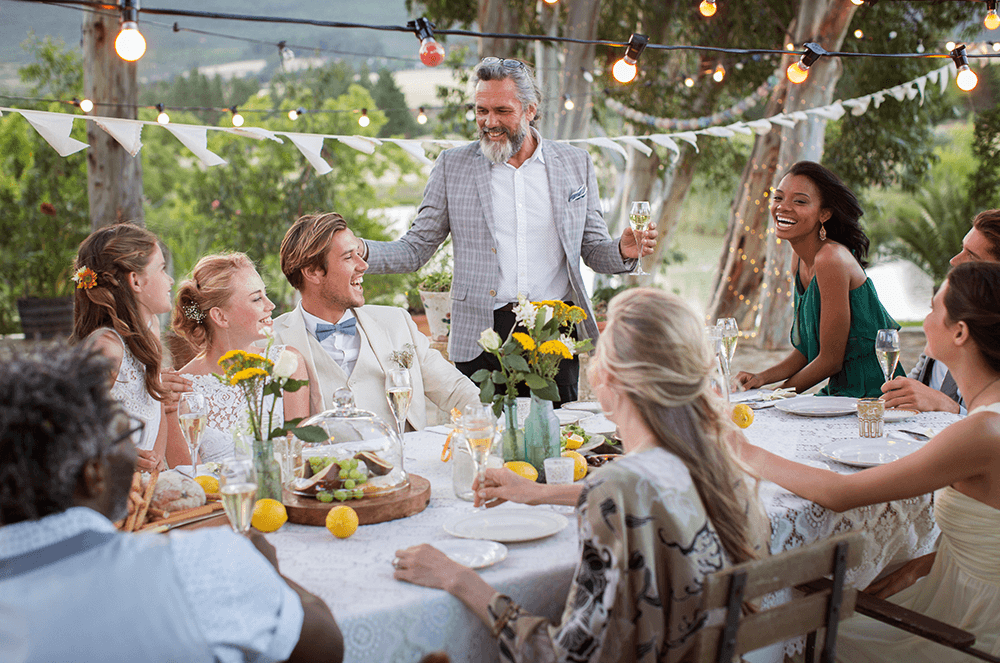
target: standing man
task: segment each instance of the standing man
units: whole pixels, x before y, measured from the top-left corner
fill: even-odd
[[[883,385],[885,406],[923,411],[944,411],[965,414],[964,403],[953,378],[945,365],[921,353],[908,377],[897,377]],[[973,221],[973,227],[963,239],[961,252],[949,260],[952,266],[973,261],[1000,262],[1000,210],[994,209],[980,212]]]
[[[365,242],[364,252],[372,273],[403,273],[415,271],[428,261],[450,232],[454,242],[453,306],[449,356],[466,376],[483,367],[497,368],[495,358],[481,350],[476,341],[483,330],[493,327],[504,339],[516,323],[511,309],[521,294],[534,301],[559,299],[581,306],[589,315],[580,332],[596,341],[598,332],[580,271],[580,259],[597,272],[613,274],[629,271],[641,251],[631,230],[627,227],[618,241],[610,237],[602,215],[596,177],[589,155],[584,150],[542,138],[531,125],[539,113],[540,93],[528,66],[517,60],[487,57],[475,69],[475,109],[480,138],[475,143],[443,152],[433,166],[415,222],[404,236],[393,242]],[[563,361],[556,381],[563,401],[576,400],[579,370],[578,358]],[[658,233],[652,223],[641,248],[642,256],[652,253]]]
[[[273,326],[276,340],[299,350],[306,360],[310,383],[310,412],[314,414],[331,407],[335,390],[346,387],[353,392],[357,406],[374,413],[389,423],[394,421],[385,394],[385,373],[397,365],[392,356],[394,352],[409,351],[413,360],[410,369],[413,391],[407,422],[413,430],[425,428],[427,399],[445,411],[479,402],[479,389],[436,351],[430,348],[428,338],[419,331],[407,311],[394,307],[364,305],[363,276],[368,266],[359,253],[361,243],[338,213],[302,216],[287,232],[280,247],[281,268],[290,284],[299,291],[302,299],[295,309],[275,319]]]

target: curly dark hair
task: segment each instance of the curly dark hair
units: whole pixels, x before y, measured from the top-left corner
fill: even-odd
[[[0,352],[0,526],[36,519],[66,510],[74,505],[74,495],[85,463],[107,451],[111,444],[113,423],[122,418],[122,410],[110,394],[108,381],[110,361],[97,351],[84,345],[70,347],[57,344],[32,346],[26,350]]]
[[[831,217],[825,224],[828,239],[835,241],[845,246],[863,267],[867,267],[868,263],[866,259],[870,242],[862,228],[859,219],[864,213],[854,193],[832,171],[817,163],[809,161],[801,161],[794,164],[785,174],[805,176],[810,179],[820,192],[820,207],[831,211]]]

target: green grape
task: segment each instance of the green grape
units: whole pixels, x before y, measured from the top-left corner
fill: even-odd
[[[352,469],[349,473],[349,478],[356,480],[361,478],[362,477],[362,473],[357,469]]]
[[[364,493],[362,489],[357,489],[353,491],[353,495],[354,499],[360,500],[364,497]]]
[[[364,475],[355,480],[358,485],[366,483],[368,479],[368,477]]]
[[[329,503],[333,501],[334,495],[326,491],[319,491],[316,496],[319,501],[325,503]]]
[[[346,479],[343,484],[344,488],[349,489],[354,489],[356,485],[355,481],[351,479]]]
[[[345,501],[349,498],[348,491],[341,489],[337,489],[339,490],[334,491],[333,496],[335,499],[341,502]]]
[[[350,473],[349,471],[345,469],[341,469],[339,473],[339,478],[343,480],[343,479],[347,479],[350,478]]]

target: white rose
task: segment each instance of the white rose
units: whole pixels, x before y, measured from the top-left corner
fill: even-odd
[[[282,351],[274,365],[273,374],[276,377],[285,379],[291,377],[298,367],[298,359],[294,353],[286,349]]]
[[[491,329],[487,329],[482,332],[478,342],[481,347],[488,352],[493,352],[499,349],[502,341],[498,333]]]

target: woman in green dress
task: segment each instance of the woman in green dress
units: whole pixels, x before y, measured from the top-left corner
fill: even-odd
[[[829,377],[829,382],[819,394],[855,397],[880,397],[884,377],[873,350],[878,329],[900,329],[882,305],[873,286],[864,270],[869,242],[858,221],[863,212],[852,191],[833,173],[817,163],[804,161],[791,166],[773,193],[770,208],[777,238],[790,243],[794,253],[794,318],[791,333],[792,351],[783,361],[759,373],[740,372],[736,378],[747,390],[783,380],[782,388],[793,388],[801,393]],[[902,367],[897,365],[896,375],[906,375]]]

